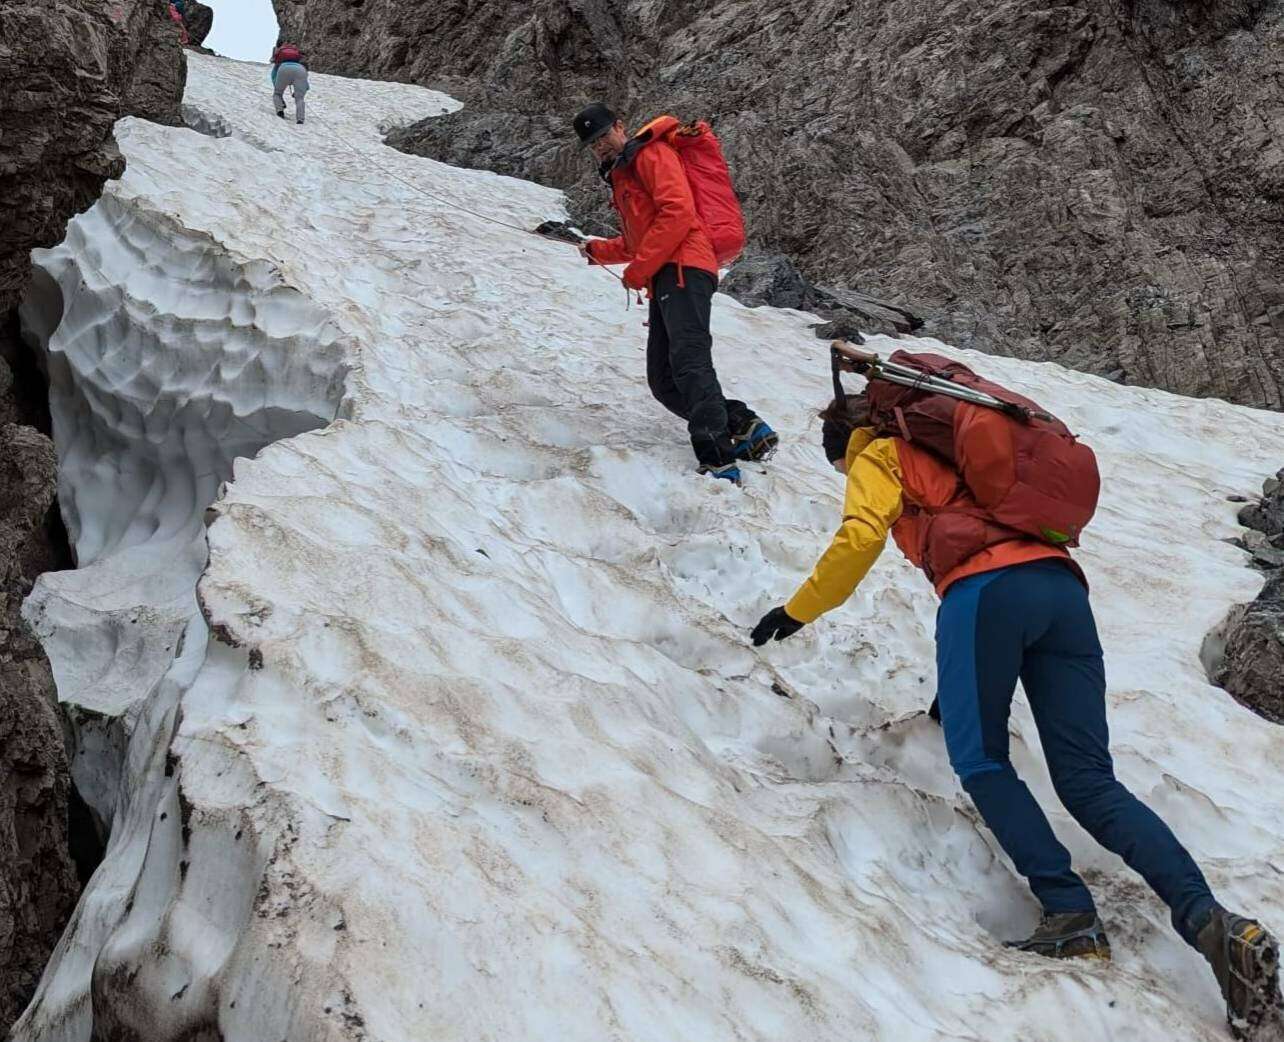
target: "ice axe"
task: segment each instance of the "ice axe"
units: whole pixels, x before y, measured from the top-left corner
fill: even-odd
[[[533,233],[551,240],[578,246],[587,240],[567,223],[549,220],[533,229]]]
[[[581,247],[591,240],[581,234],[568,223],[549,220],[541,223],[537,228],[531,229],[531,233],[552,241]],[[623,284],[623,278],[618,274],[605,267],[600,268]],[[644,303],[640,291],[636,300],[640,306]],[[626,299],[630,301],[629,288],[625,284]]]
[[[846,397],[841,381],[841,372],[854,372],[864,376],[869,380],[881,380],[916,390],[948,396],[972,404],[997,410],[1023,422],[1029,422],[1033,419],[1053,421],[1049,414],[1033,410],[1019,404],[1005,401],[982,391],[957,384],[944,377],[926,373],[912,367],[884,360],[878,355],[842,339],[831,342],[831,364],[835,398],[841,407],[845,405]]]

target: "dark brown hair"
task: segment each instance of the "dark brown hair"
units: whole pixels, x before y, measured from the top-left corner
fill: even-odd
[[[836,399],[829,402],[817,415],[823,420],[846,425],[851,430],[869,425],[871,421],[869,401],[866,393],[863,391],[857,394],[846,395],[841,405]]]
[[[858,394],[846,395],[842,402],[835,399],[817,414],[822,421],[822,441],[826,457],[831,463],[845,458],[847,446],[853,431],[858,428],[867,426],[871,423],[868,396],[862,392]]]

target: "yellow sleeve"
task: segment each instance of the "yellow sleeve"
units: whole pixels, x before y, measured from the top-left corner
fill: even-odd
[[[899,461],[892,439],[882,438],[870,442],[854,459],[849,468],[845,496],[843,523],[809,578],[785,606],[787,613],[798,622],[809,623],[847,600],[882,552],[891,528],[902,513],[902,482]]]

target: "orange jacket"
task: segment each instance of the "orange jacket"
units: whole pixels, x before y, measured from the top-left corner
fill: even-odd
[[[700,269],[717,277],[718,266],[713,247],[697,213],[684,167],[676,151],[662,137],[680,124],[674,116],[661,116],[646,125],[634,135],[618,163],[611,169],[612,199],[621,221],[622,235],[614,238],[593,240],[588,244],[592,262],[601,265],[628,263],[622,279],[632,289],[645,288],[664,264],[677,263],[680,283],[683,267]]]
[[[871,429],[854,431],[847,448],[848,474],[842,524],[811,575],[785,607],[791,617],[806,624],[845,602],[882,552],[889,532],[909,561],[921,569],[930,551],[931,535],[929,529],[932,512],[948,507],[976,507],[954,468],[927,451],[899,438],[877,438]],[[1070,559],[1067,551],[1030,537],[1020,536],[985,548],[933,582],[940,596],[955,582],[967,576],[1046,558]]]

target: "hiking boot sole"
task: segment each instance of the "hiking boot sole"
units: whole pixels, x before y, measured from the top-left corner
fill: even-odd
[[[1227,1019],[1233,1036],[1241,1042],[1277,1042],[1284,1037],[1284,1012],[1279,983],[1280,952],[1277,940],[1256,922],[1249,920],[1229,940],[1229,966],[1230,976],[1227,1000]]]
[[[1012,945],[1015,949],[1054,959],[1089,959],[1107,962],[1111,961],[1111,951],[1108,939],[1102,935],[1097,937],[1080,937],[1052,943],[1041,943],[1022,946]]]
[[[1006,947],[1055,959],[1093,959],[1106,962],[1111,961],[1111,950],[1107,934],[1098,926],[1055,939],[1028,940],[1021,942],[1007,942]]]

